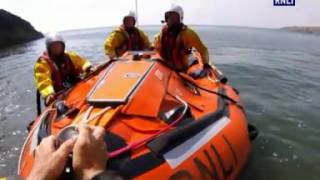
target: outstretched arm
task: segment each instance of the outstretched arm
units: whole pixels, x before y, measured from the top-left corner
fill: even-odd
[[[41,59],[37,61],[34,67],[34,78],[36,87],[42,96],[43,98],[47,98],[48,96],[53,94],[55,93],[52,79],[51,78],[51,72],[49,64],[44,60],[41,60]]]

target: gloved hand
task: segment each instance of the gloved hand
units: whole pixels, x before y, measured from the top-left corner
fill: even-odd
[[[58,117],[66,113],[69,109],[69,108],[65,103],[64,101],[57,101],[54,103],[54,107],[57,109]]]
[[[211,66],[208,64],[204,64],[203,69],[198,69],[194,70],[188,74],[192,77],[192,78],[197,79],[205,77],[209,75],[210,74]]]
[[[87,68],[85,72],[87,74],[89,74],[97,70],[98,69],[94,66],[91,66]]]
[[[199,69],[195,70],[188,74],[193,78],[196,79],[201,78],[205,76],[203,70]]]

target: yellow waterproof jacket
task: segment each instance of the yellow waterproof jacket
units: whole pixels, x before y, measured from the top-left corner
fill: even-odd
[[[45,98],[50,95],[56,93],[55,86],[53,78],[53,71],[50,64],[43,57],[45,56],[41,56],[37,61],[35,64],[34,69],[34,75],[35,83],[36,87],[42,96],[44,98]],[[84,72],[91,66],[90,62],[82,58],[74,52],[66,52],[66,55],[68,55],[74,66],[75,70],[79,75]]]
[[[151,45],[148,36],[141,30],[137,28],[134,28],[134,31],[133,36],[129,36],[128,32],[126,32],[123,26],[120,26],[120,27],[113,31],[105,41],[104,46],[105,54],[109,56],[110,57],[119,57],[123,55],[126,51],[131,50],[142,50],[149,49]]]
[[[179,49],[175,52],[180,53],[180,55],[175,57],[180,57],[182,58],[177,61],[181,61],[180,65],[176,65],[180,67],[174,67],[177,69],[187,69],[188,67],[188,49],[195,48],[200,54],[202,58],[204,64],[208,63],[209,61],[209,55],[207,47],[205,46],[195,31],[186,26],[184,26],[182,30],[176,39],[178,42],[175,44],[181,44],[183,45],[179,45],[184,49]],[[163,33],[166,27],[166,25],[161,31],[161,32],[156,35],[154,41],[154,46],[155,50],[159,52],[160,56],[161,54],[162,48],[166,48],[164,44],[162,44]],[[163,59],[169,62],[170,64],[170,61],[173,61],[173,59]],[[176,51],[173,48],[172,51]]]

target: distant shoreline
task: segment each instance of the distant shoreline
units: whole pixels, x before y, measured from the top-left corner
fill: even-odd
[[[265,30],[280,31],[278,30],[284,31],[295,32],[307,34],[319,34],[320,36],[320,26],[313,27],[305,26],[296,26],[280,27],[282,28],[276,27],[268,27],[252,26],[248,26],[242,25],[244,26],[232,25],[219,25],[201,24],[188,24],[189,27],[207,27],[226,28],[241,28],[258,29]],[[87,30],[106,29],[106,28],[111,29],[116,28],[120,25],[108,25],[108,26],[88,27],[81,28],[71,29],[60,30],[60,32],[64,32],[83,31]],[[162,24],[142,24],[144,25],[139,25],[140,28],[161,28]]]
[[[277,28],[264,27],[246,26],[242,26],[224,25],[217,25],[199,24],[189,24],[186,26],[193,27],[209,27],[226,28],[243,28],[258,29],[275,30],[277,30]],[[59,30],[59,32],[67,32],[78,31],[93,30],[110,28],[113,29],[113,28],[117,28],[120,25],[109,25],[107,26],[89,27],[85,28],[67,29],[63,30]],[[162,25],[163,24],[142,24],[144,25],[139,25],[140,28],[159,28],[159,31]],[[48,32],[43,32],[46,33]]]
[[[295,32],[309,34],[319,34],[320,36],[320,26],[312,26],[314,27],[308,26],[310,27],[306,26],[292,26],[288,27],[284,27],[279,29],[282,30],[288,31],[292,32]]]

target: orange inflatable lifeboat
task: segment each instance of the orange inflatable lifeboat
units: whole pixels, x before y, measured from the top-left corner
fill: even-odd
[[[96,126],[103,126],[106,131],[105,141],[107,145],[109,159],[107,168],[116,171],[124,177],[130,179],[146,180],[155,179],[236,179],[247,162],[251,149],[251,144],[249,128],[244,109],[239,99],[238,92],[229,85],[218,69],[212,66],[204,77],[195,79],[191,77],[186,73],[173,71],[171,67],[160,59],[158,54],[154,52],[127,52],[124,56],[116,60],[112,60],[99,66],[96,71],[71,88],[59,94],[56,101],[46,108],[35,121],[24,144],[19,161],[18,174],[24,177],[28,176],[33,164],[33,152],[42,139],[50,135],[66,135],[74,133],[74,128],[78,123],[83,122]],[[197,61],[187,72],[189,72],[202,66],[201,61]],[[73,177],[72,168],[65,172],[64,177]]]

